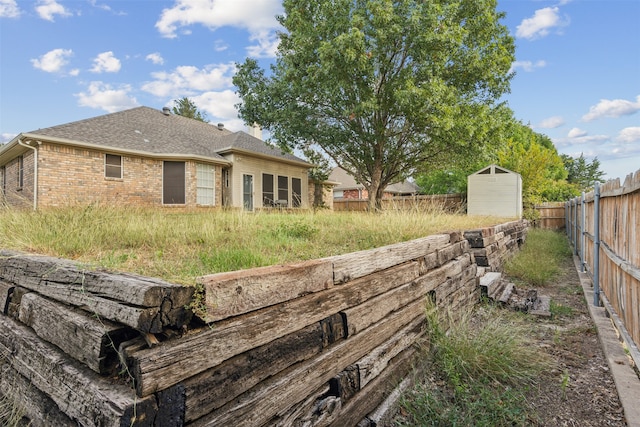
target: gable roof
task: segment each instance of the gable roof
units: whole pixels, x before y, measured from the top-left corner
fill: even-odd
[[[16,146],[20,138],[55,142],[63,144],[155,157],[180,158],[201,158],[224,164],[230,163],[219,151],[231,152],[235,150],[257,153],[283,161],[294,162],[310,166],[307,162],[289,154],[283,154],[278,150],[272,149],[263,141],[242,132],[235,133],[220,126],[216,126],[196,120],[173,114],[166,114],[162,111],[144,106],[135,108],[20,134],[9,145]],[[10,148],[6,146],[0,149],[0,155]]]
[[[364,189],[364,185],[356,182],[355,178],[346,171],[339,167],[335,167],[329,176],[329,180],[341,183],[333,188],[335,190],[341,190]],[[419,188],[415,183],[408,181],[403,181],[405,182],[391,184],[385,188],[385,192],[396,194],[405,194],[409,193],[414,194],[419,192]]]

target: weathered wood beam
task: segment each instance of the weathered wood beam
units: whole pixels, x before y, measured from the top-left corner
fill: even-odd
[[[61,410],[84,426],[144,426],[153,425],[157,410],[155,395],[145,399],[137,398],[134,391],[126,386],[102,377],[67,356],[54,346],[43,341],[29,328],[5,316],[0,316],[0,354],[10,355],[7,360],[13,368],[27,379],[30,383],[52,399]]]
[[[282,303],[274,307],[251,312],[213,324],[213,326],[172,341],[167,341],[152,349],[148,349],[133,353],[131,370],[136,378],[138,396],[144,396],[156,392],[213,367],[234,356],[301,329],[349,307],[360,304],[370,298],[416,279],[419,273],[419,263],[410,262],[384,271],[370,277],[361,278],[340,286]]]
[[[129,274],[115,274],[98,271],[90,271],[77,266],[71,261],[42,256],[26,255],[10,251],[0,250],[0,278],[7,283],[18,285],[58,301],[83,308],[104,318],[122,323],[145,332],[160,333],[164,327],[178,328],[189,322],[191,314],[185,307],[191,302],[194,289],[150,278]]]
[[[287,265],[273,266],[221,273],[200,277],[196,281],[204,286],[206,310],[206,316],[202,319],[208,323],[255,310],[312,293],[327,289],[333,285],[333,266],[330,261],[313,260],[301,263]]]
[[[116,350],[121,342],[136,336],[138,332],[106,320],[100,320],[88,313],[53,301],[32,292],[23,296],[20,304],[19,319],[23,324],[30,326],[39,337],[55,345],[74,358],[100,374],[106,374],[114,370],[118,362]]]

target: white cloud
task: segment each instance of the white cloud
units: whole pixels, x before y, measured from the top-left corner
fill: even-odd
[[[47,72],[54,73],[61,72],[66,64],[68,63],[68,58],[73,55],[73,51],[70,49],[55,49],[48,52],[36,59],[31,59],[31,62],[35,68]]]
[[[14,133],[1,133],[0,136],[0,144],[2,144],[6,143],[10,141],[18,135]]]
[[[111,51],[101,53],[94,59],[93,63],[94,65],[90,71],[94,73],[100,73],[107,72],[114,73],[118,72],[121,68],[121,64],[120,60],[115,57],[112,51]]]
[[[538,127],[540,128],[547,129],[552,129],[557,128],[565,124],[565,120],[560,116],[552,116],[541,121]]]
[[[232,78],[236,69],[233,63],[209,65],[202,69],[192,66],[182,66],[178,67],[172,72],[156,72],[151,74],[155,81],[145,83],[142,87],[143,90],[159,97],[172,97],[190,95],[198,91],[208,91],[227,88],[232,86]]]
[[[230,47],[229,46],[224,40],[216,40],[214,44],[214,50],[217,52],[221,52],[226,50]]]
[[[534,69],[538,68],[542,68],[546,66],[546,61],[540,60],[534,62],[526,60],[528,61],[515,61],[513,62],[509,71],[510,72],[514,71],[519,68],[526,72],[530,72],[534,71]]]
[[[152,62],[153,64],[160,65],[164,64],[164,60],[160,53],[156,52],[154,53],[148,54],[145,59]]]
[[[244,129],[244,123],[239,117],[234,105],[239,103],[240,99],[236,93],[232,90],[224,90],[217,92],[206,92],[200,95],[190,98],[199,108],[207,113],[211,123],[215,124],[221,121],[228,129],[236,131]]]
[[[0,17],[15,18],[19,17],[21,12],[15,0],[0,0]]]
[[[616,138],[616,141],[627,144],[636,143],[640,143],[640,127],[629,127],[621,130]]]
[[[176,0],[174,6],[163,10],[161,15],[155,26],[164,37],[175,38],[179,29],[182,34],[189,34],[190,30],[186,27],[194,25],[203,25],[213,31],[226,26],[244,29],[248,31],[250,41],[258,43],[247,48],[248,52],[253,56],[262,57],[274,57],[277,44],[277,36],[275,30],[281,27],[274,16],[283,13],[282,2],[278,0]]]
[[[582,117],[582,120],[586,122],[592,121],[604,117],[616,118],[627,115],[630,115],[640,111],[640,95],[638,95],[635,102],[622,99],[609,100],[605,99],[601,99],[597,105],[590,107],[589,112]]]
[[[256,58],[270,58],[275,57],[279,43],[279,37],[274,31],[261,31],[250,36],[250,41],[257,42],[257,45],[247,46],[247,52],[248,56]]]
[[[573,127],[568,133],[568,138],[577,138],[586,136],[588,133],[585,131],[581,129]]]
[[[524,19],[517,27],[516,33],[516,37],[523,38],[531,40],[546,36],[548,35],[553,28],[560,28],[568,25],[568,20],[564,21],[560,18],[559,9],[556,5],[555,7],[547,7],[542,9],[536,10],[533,17]]]
[[[70,16],[72,15],[65,8],[65,7],[58,3],[54,0],[40,0],[35,8],[36,11],[41,18],[49,21],[54,22],[54,16],[59,15],[63,17]]]
[[[131,88],[129,85],[123,85],[119,88],[115,89],[109,85],[99,81],[95,81],[90,83],[87,91],[74,94],[78,99],[78,105],[104,110],[111,113],[138,106],[138,103],[135,97],[130,96]]]

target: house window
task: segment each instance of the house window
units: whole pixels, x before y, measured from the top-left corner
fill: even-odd
[[[275,201],[274,192],[274,176],[271,174],[262,174],[262,186],[263,206],[273,206]]]
[[[278,200],[280,201],[284,201],[281,203],[287,202],[288,204],[288,177],[286,176],[278,176]]]
[[[18,162],[17,179],[18,189],[22,189],[24,182],[24,159],[22,155],[18,157]]]
[[[215,169],[213,165],[197,163],[196,165],[197,185],[197,205],[210,206],[215,205]]]
[[[185,162],[165,161],[163,164],[163,204],[167,205],[174,204],[185,204]]]
[[[302,198],[301,189],[301,179],[297,178],[292,178],[292,207],[300,207],[301,205]]]
[[[109,154],[105,154],[105,178],[111,178],[122,179],[122,156],[118,155]]]

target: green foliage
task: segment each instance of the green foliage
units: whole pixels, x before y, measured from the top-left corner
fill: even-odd
[[[259,122],[281,146],[302,147],[310,143],[319,147],[339,166],[350,173],[368,189],[370,209],[378,208],[384,187],[412,175],[416,168],[429,162],[441,162],[456,156],[475,156],[492,139],[487,137],[498,125],[495,112],[499,98],[509,90],[509,69],[514,58],[514,43],[506,26],[499,23],[504,14],[496,12],[496,0],[419,1],[415,0],[356,0],[320,1],[284,0],[284,14],[278,18],[285,30],[281,32],[278,57],[268,77],[252,58],[239,65],[234,81],[242,102],[238,106],[241,117],[248,123]]]
[[[574,314],[574,310],[570,307],[557,303],[556,302],[552,300],[550,304],[550,311],[553,317],[560,317],[558,316],[568,317],[572,316]]]
[[[209,122],[206,118],[206,113],[199,111],[197,107],[193,102],[193,101],[186,97],[184,97],[178,100],[174,100],[174,106],[172,110],[174,114],[193,119],[203,122]]]
[[[530,229],[528,233],[526,241],[521,250],[510,260],[505,265],[504,270],[511,277],[518,279],[531,286],[543,286],[556,277],[560,270],[560,264],[572,255],[566,237],[561,233],[549,230],[535,229]]]
[[[522,176],[522,194],[525,207],[530,207],[545,200],[543,196],[547,188],[554,186],[556,181],[566,179],[566,173],[562,160],[551,143],[550,149],[547,137],[534,133],[529,127],[514,122],[512,136],[501,149],[497,152],[498,164],[506,168],[518,173]]]
[[[590,163],[585,159],[583,153],[577,158],[573,158],[567,155],[561,155],[562,160],[568,173],[567,181],[577,187],[578,194],[583,191],[588,191],[593,187],[596,182],[604,182],[604,172],[600,170],[600,163],[596,156]]]
[[[525,398],[526,387],[533,385],[537,374],[550,366],[550,361],[528,343],[529,328],[517,318],[486,306],[482,310],[459,319],[439,313],[432,307],[427,308],[427,320],[431,351],[426,357],[430,366],[426,368],[438,374],[444,383],[434,390],[428,383],[420,384],[402,399],[402,406],[407,416],[403,425],[440,426],[464,425],[485,426],[501,426],[528,425],[531,421]]]
[[[427,194],[445,194],[466,193],[467,187],[467,177],[469,174],[467,171],[458,169],[449,169],[445,170],[436,170],[428,173],[420,174],[415,178],[416,183],[420,188],[422,193]]]

